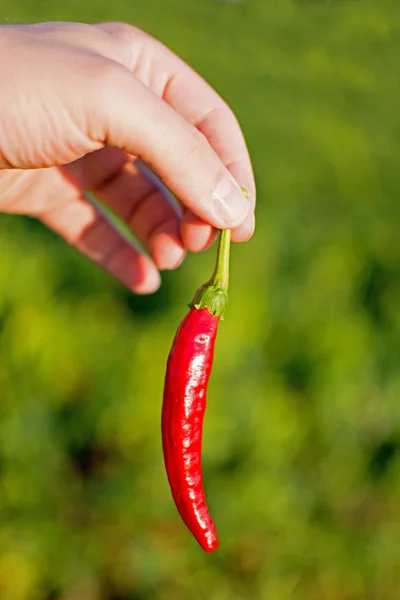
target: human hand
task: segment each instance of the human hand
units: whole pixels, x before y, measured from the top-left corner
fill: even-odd
[[[241,130],[231,110],[210,86],[162,44],[136,28],[120,23],[89,25],[69,23],[46,23],[37,25],[0,27],[0,51],[3,59],[0,65],[0,210],[31,215],[39,219],[136,293],[150,293],[157,289],[160,282],[159,269],[173,269],[181,263],[187,250],[193,252],[205,250],[214,241],[215,229],[231,228],[233,241],[247,241],[254,231],[255,185],[250,161]],[[124,239],[96,209],[87,196],[89,190],[120,216],[148,251],[149,256]],[[172,203],[163,189],[144,173],[137,159],[146,164],[178,199],[181,209]],[[250,200],[245,199],[236,181],[249,190]]]

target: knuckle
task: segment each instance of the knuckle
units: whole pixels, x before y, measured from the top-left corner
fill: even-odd
[[[105,30],[106,32],[116,38],[120,38],[124,39],[132,34],[133,27],[127,23],[115,21],[106,21],[108,22],[103,22],[98,25],[101,29]]]
[[[86,111],[88,123],[87,129],[90,133],[90,137],[94,139],[100,139],[103,137],[102,130],[108,127],[108,122],[115,110],[120,92],[123,87],[126,74],[126,69],[121,65],[111,60],[106,59],[102,57],[92,57],[85,65],[85,72],[81,73],[83,77],[88,110]]]
[[[138,37],[139,32],[140,31],[133,26],[123,22],[117,22],[112,21],[103,23],[98,26],[109,35],[115,45],[118,58],[127,68],[132,69],[132,49]]]
[[[191,134],[194,140],[196,140],[197,143],[202,144],[208,141],[207,140],[206,136],[197,128],[195,127],[192,127],[191,130]]]
[[[238,125],[238,120],[236,115],[234,111],[230,105],[226,101],[222,99],[222,103],[221,105],[217,110],[220,115],[225,116],[226,119],[231,121],[232,125]]]
[[[203,133],[196,128],[194,126],[191,131],[191,137],[185,152],[185,157],[186,161],[199,160],[209,149],[209,144],[207,139]]]
[[[111,93],[114,91],[112,86],[120,80],[123,72],[125,72],[124,67],[118,63],[114,61],[101,57],[93,56],[86,66],[86,68],[90,74],[87,80],[87,83],[93,91],[101,94],[101,95]]]

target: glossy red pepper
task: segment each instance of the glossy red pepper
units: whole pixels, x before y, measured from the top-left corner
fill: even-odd
[[[218,542],[214,524],[209,514],[205,498],[202,481],[201,455],[203,422],[206,405],[206,394],[213,361],[214,347],[218,324],[227,304],[230,232],[225,230],[221,234],[216,268],[210,281],[199,289],[194,299],[190,310],[177,331],[168,360],[164,391],[162,418],[162,435],[165,464],[168,478],[175,503],[183,520],[204,550],[211,552],[217,548]]]
[[[197,309],[193,307],[179,327],[168,361],[165,388],[162,423],[163,447],[167,473],[173,497],[182,519],[201,545],[207,551],[213,551],[218,545],[215,528],[208,511],[202,483],[201,456],[203,421],[206,405],[206,391],[212,365],[219,316],[212,316],[207,308]]]

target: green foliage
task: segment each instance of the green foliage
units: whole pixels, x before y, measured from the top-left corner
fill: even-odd
[[[220,550],[211,556],[203,553],[183,526],[171,500],[161,455],[160,412],[165,362],[175,330],[196,288],[211,274],[215,253],[193,256],[176,272],[164,274],[161,292],[149,298],[133,297],[52,235],[27,218],[2,216],[0,220],[0,598],[6,600],[178,600],[186,598],[214,600],[396,600],[400,584],[400,293],[399,199],[400,172],[399,23],[396,2],[254,0],[232,3],[197,0],[95,1],[59,3],[29,0],[7,0],[1,11],[12,20],[124,20],[149,30],[191,63],[229,100],[241,120],[254,161],[259,190],[256,235],[250,243],[233,248],[229,311],[220,329],[205,426],[204,469],[206,491],[220,537]]]

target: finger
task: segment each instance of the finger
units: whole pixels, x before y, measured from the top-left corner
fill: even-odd
[[[247,173],[244,172],[242,163],[237,161],[237,162],[228,163],[228,168],[232,174],[238,181],[243,182],[243,186],[249,193],[249,200],[251,207],[251,209],[245,221],[238,227],[232,231],[231,241],[236,242],[246,242],[252,237],[255,227],[255,212],[256,194],[254,184],[247,179],[246,178]]]
[[[124,220],[138,239],[150,253],[155,263],[159,269],[174,269],[182,262],[185,256],[185,250],[180,233],[180,215],[166,194],[143,174],[136,164],[128,162],[115,176],[94,188],[95,195]]]
[[[93,186],[95,187],[118,173],[126,162],[126,157],[124,153],[114,148],[107,148],[88,155],[83,159],[61,168],[54,168],[44,171],[47,181],[42,181],[41,189],[47,190],[53,197],[43,198],[43,208],[34,196],[30,198],[32,204],[37,205],[36,216],[82,253],[90,258],[127,287],[137,293],[152,293],[159,287],[160,279],[157,269],[152,260],[148,257],[131,242],[124,240],[111,224],[86,200],[84,192]],[[38,186],[30,186],[29,194],[34,194]],[[50,211],[44,208],[50,205],[54,206]],[[32,174],[40,174],[40,171]]]
[[[139,161],[136,161],[136,166],[145,176],[147,181],[150,180],[161,193],[169,202],[173,207],[177,214],[180,220],[180,232],[183,245],[185,249],[194,252],[202,252],[209,248],[214,242],[217,236],[217,230],[213,227],[195,215],[181,204],[167,189],[157,177]]]
[[[42,222],[55,231],[70,244],[105,270],[129,289],[139,294],[148,294],[157,290],[160,284],[160,278],[159,273],[152,260],[132,244],[128,244],[110,224],[87,202],[85,198],[81,197],[48,211],[41,216]]]
[[[186,256],[180,234],[180,223],[181,213],[171,199],[169,194],[163,192],[163,188],[154,179],[150,179],[142,172],[142,168],[125,153],[115,148],[109,147],[87,155],[83,158],[63,168],[63,171],[76,190],[83,194],[88,190],[92,190],[98,198],[126,222],[136,237],[150,253],[159,269],[172,269],[177,267]]]
[[[213,243],[217,235],[217,230],[192,213],[191,211],[186,211],[181,223],[181,234],[184,246],[191,252],[202,252],[209,248]]]
[[[180,220],[180,235],[184,248],[192,252],[199,252],[204,251],[213,244],[217,235],[217,230],[184,207],[181,202],[175,198],[152,172],[140,161],[136,161],[136,166],[148,180],[152,181],[157,188],[174,208]]]
[[[216,234],[215,229],[194,214],[187,210],[181,225],[181,233],[183,241],[188,250],[194,252],[203,251],[209,247],[208,241],[215,238]],[[255,206],[255,195],[249,198],[252,208],[249,215],[243,223],[232,231],[232,236],[231,238],[233,242],[244,242],[249,240],[254,233],[255,225],[254,204]],[[237,162],[228,165],[229,170],[231,171],[237,181],[245,181],[246,179],[241,163]],[[243,186],[247,190],[249,187]]]
[[[244,181],[239,183],[248,189],[250,195],[255,195],[255,186],[251,163],[242,131],[234,114],[227,104],[207,82],[181,59],[156,39],[140,30],[125,24],[109,22],[97,25],[98,28],[109,33],[116,41],[120,48],[125,47],[124,65],[135,73],[138,78],[150,89],[162,98],[190,123],[200,129],[210,142],[226,165],[237,161],[242,163],[244,170]],[[144,61],[147,69],[140,68]]]
[[[128,40],[130,50],[131,62],[130,66],[144,83],[156,92],[189,122],[202,132],[212,147],[240,184],[248,190],[252,209],[244,223],[233,232],[232,239],[236,241],[246,241],[250,236],[254,228],[254,211],[256,192],[253,172],[249,155],[242,131],[233,112],[217,93],[204,80],[179,58],[159,42],[147,34],[120,24],[108,23],[100,26],[118,38]],[[141,43],[148,56],[146,71],[137,67],[137,47]],[[185,239],[189,237],[189,231],[185,234],[185,221],[182,230]]]
[[[193,122],[204,135],[236,180],[248,191],[251,208],[245,221],[232,232],[232,242],[246,242],[254,232],[254,211],[256,199],[256,192],[253,172],[244,138],[237,121],[231,110],[225,105],[223,101],[212,93],[209,102],[214,101],[215,107],[207,112],[210,105],[206,103],[203,116],[199,113],[196,120],[191,114],[185,115],[185,107],[181,105],[181,98],[179,94],[173,95],[170,101],[175,102],[184,116],[192,117]],[[182,234],[185,240],[189,234],[182,230]],[[167,93],[172,94],[170,85]],[[191,86],[190,90],[195,89]]]
[[[215,227],[223,229],[236,227],[244,221],[249,210],[249,202],[244,196],[239,186],[202,134],[147,88],[124,68],[110,62],[107,67],[102,66],[87,83],[85,94],[85,104],[81,125],[93,141],[115,146],[139,157],[157,174],[169,190],[177,196],[187,208]]]

